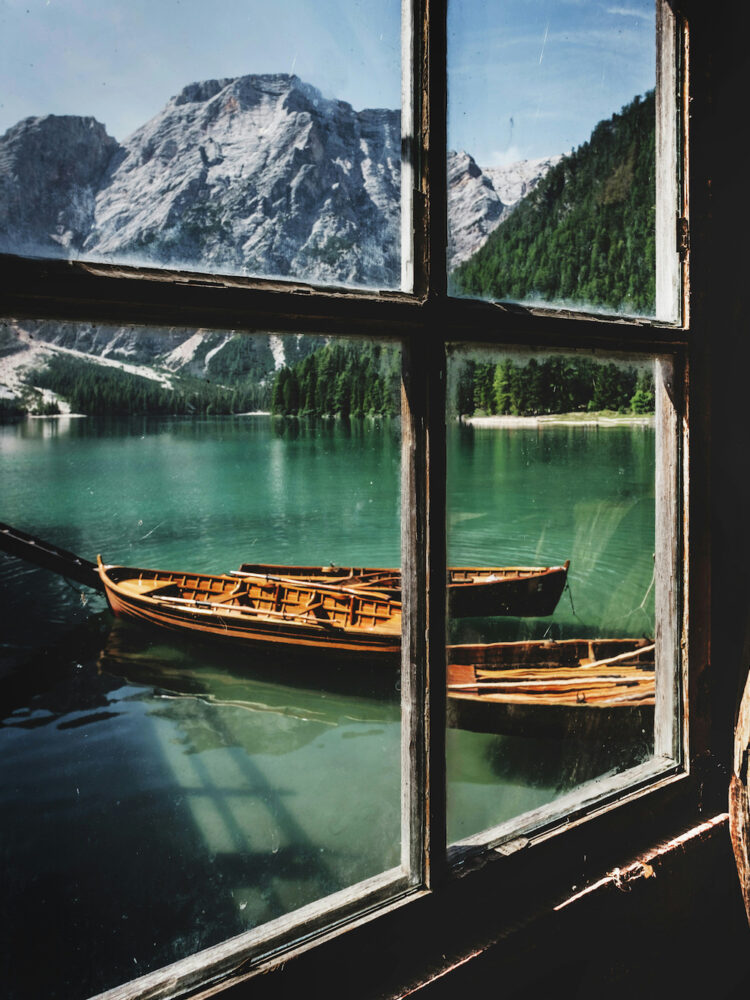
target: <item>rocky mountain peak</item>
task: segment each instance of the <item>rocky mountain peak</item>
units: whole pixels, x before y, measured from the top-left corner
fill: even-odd
[[[0,140],[0,249],[12,249],[16,252],[40,253],[47,256],[64,256],[79,250],[93,223],[95,196],[107,168],[119,146],[116,140],[107,134],[105,127],[92,117],[50,115],[24,119],[9,129]]]
[[[203,103],[214,97],[227,86],[233,82],[233,78],[225,78],[221,80],[211,80],[193,83],[186,85],[180,93],[171,99],[171,103],[175,106],[194,103]]]
[[[325,98],[318,89],[289,74],[246,75],[190,83],[120,145],[93,117],[49,116],[21,121],[0,138],[0,251],[47,256],[83,255],[90,259],[122,261],[188,269],[293,278],[316,283],[396,287],[400,279],[400,111],[385,109],[354,110],[347,102]],[[450,267],[469,257],[507,214],[510,200],[501,192],[499,173],[482,170],[468,153],[450,153],[449,158]],[[535,178],[520,180],[528,188]]]

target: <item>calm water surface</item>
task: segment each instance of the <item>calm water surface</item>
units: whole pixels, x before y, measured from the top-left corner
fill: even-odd
[[[314,678],[300,665],[162,636],[111,618],[103,597],[10,557],[0,555],[3,621],[0,673],[0,741],[4,938],[2,978],[9,997],[87,997],[399,864],[400,854],[400,720],[398,676],[339,669]],[[105,562],[222,572],[248,561],[397,565],[399,561],[399,424],[302,422],[249,418],[30,421],[0,428],[0,519],[92,559],[100,552]],[[451,562],[469,564],[558,563],[571,558],[570,587],[551,619],[467,619],[450,625],[454,641],[653,633],[653,432],[642,428],[489,430],[453,427],[449,443],[449,549]],[[539,805],[597,774],[630,765],[650,753],[651,733],[638,745],[587,748],[574,738],[563,742],[448,731],[450,841],[454,841]],[[42,964],[29,940],[47,941],[48,959]]]

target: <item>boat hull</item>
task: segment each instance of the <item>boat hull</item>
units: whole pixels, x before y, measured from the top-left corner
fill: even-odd
[[[366,594],[350,596],[317,593],[314,588],[258,586],[237,590],[237,579],[229,577],[150,571],[124,567],[105,567],[100,563],[99,571],[109,606],[114,615],[198,639],[220,639],[225,642],[243,643],[259,650],[279,650],[347,659],[373,658],[398,661],[400,653],[400,607],[393,602],[378,601]]]
[[[648,743],[653,733],[655,684],[653,644],[647,639],[615,639],[607,640],[566,640],[559,642],[524,642],[450,646],[448,650],[447,725],[476,732],[589,740],[631,739],[639,744]]]

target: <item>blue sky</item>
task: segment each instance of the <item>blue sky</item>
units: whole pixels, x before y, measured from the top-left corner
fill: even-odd
[[[587,139],[596,123],[655,85],[655,0],[616,0],[610,3],[597,0],[453,0],[449,5],[449,146],[470,152],[481,166],[491,166],[568,151]]]
[[[397,107],[400,102],[400,3],[396,0],[131,0],[0,0],[0,133],[23,117],[48,113],[94,115],[120,140],[161,110],[167,99],[191,81],[253,73],[293,72],[328,95],[349,101],[355,107]],[[449,7],[449,145],[468,150],[483,167],[562,152],[585,141],[596,123],[654,84],[654,0],[451,0]]]
[[[0,133],[23,117],[50,113],[92,115],[105,124],[110,134],[121,140],[161,110],[167,100],[192,81],[257,73],[294,73],[329,96],[347,100],[356,107],[400,106],[400,0],[169,0],[0,0]]]

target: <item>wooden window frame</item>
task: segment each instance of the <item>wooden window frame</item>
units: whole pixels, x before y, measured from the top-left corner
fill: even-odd
[[[688,527],[705,509],[704,483],[691,479],[691,468],[707,469],[706,440],[689,436],[690,416],[706,400],[706,381],[694,371],[705,355],[704,339],[691,328],[687,233],[690,152],[688,146],[688,16],[673,3],[662,0],[658,24],[661,40],[659,142],[674,154],[663,158],[660,183],[669,193],[661,220],[659,309],[680,290],[679,317],[651,322],[450,298],[446,281],[446,0],[412,0],[404,16],[405,76],[404,161],[411,178],[402,197],[403,278],[411,292],[363,292],[268,281],[75,261],[35,260],[0,254],[2,316],[111,323],[398,338],[403,352],[402,560],[404,573],[403,740],[405,762],[403,874],[389,872],[105,994],[109,998],[279,995],[335,968],[329,996],[350,996],[363,962],[377,966],[378,995],[396,995],[405,982],[418,982],[427,966],[439,971],[533,913],[543,912],[571,886],[692,821],[720,793],[721,781],[705,761],[712,753],[711,726],[725,719],[697,696],[709,658],[709,555]],[[665,656],[682,661],[669,699],[657,714],[657,744],[677,762],[648,765],[622,776],[561,816],[559,807],[527,827],[480,837],[473,851],[448,852],[445,839],[445,373],[445,345],[451,343],[625,352],[659,357],[658,401],[666,434],[657,468],[668,503],[657,517],[670,554],[661,592],[671,595]],[[690,706],[690,723],[676,737],[671,722],[677,702]],[[671,240],[673,220],[683,242],[676,262]]]

